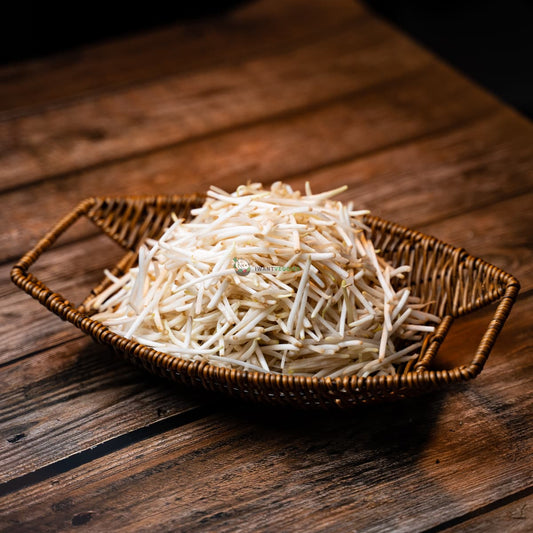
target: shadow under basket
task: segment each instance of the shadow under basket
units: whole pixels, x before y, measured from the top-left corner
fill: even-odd
[[[431,302],[429,310],[443,319],[435,332],[426,336],[418,358],[399,368],[396,375],[360,377],[317,378],[225,369],[202,362],[193,362],[163,353],[118,335],[91,317],[87,310],[91,299],[102,291],[108,282],[104,281],[92,290],[90,296],[78,307],[48,287],[27,270],[71,225],[84,215],[126,250],[125,257],[110,271],[117,275],[123,274],[135,261],[139,245],[147,238],[158,238],[172,220],[172,213],[187,220],[192,209],[203,204],[205,195],[186,195],[87,199],[81,203],[46,235],[12,269],[11,276],[14,283],[64,320],[68,321],[100,343],[107,344],[128,360],[152,373],[184,384],[222,392],[231,396],[263,403],[291,405],[302,408],[343,408],[386,400],[395,400],[428,392],[449,384],[470,380],[480,373],[517,296],[520,286],[514,277],[480,259],[437,239],[370,215],[364,217],[375,247],[393,265],[409,264],[413,268],[404,283],[424,302]],[[497,308],[470,363],[447,370],[431,370],[431,364],[454,319],[497,301]]]

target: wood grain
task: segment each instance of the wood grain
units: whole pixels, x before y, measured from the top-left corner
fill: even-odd
[[[307,42],[335,32],[341,27],[351,24],[366,13],[362,6],[345,0],[317,0],[311,3],[301,0],[274,2],[263,0],[250,3],[226,16],[203,21],[185,21],[146,33],[80,48],[59,55],[6,67],[0,69],[0,110],[5,118],[38,112],[44,108],[56,107],[129,86],[142,84],[161,77],[218,66],[252,57],[259,59],[263,54],[278,50],[287,50],[301,42]]]
[[[518,491],[529,483],[531,430],[527,422],[532,400],[527,391],[532,336],[518,322],[510,322],[482,377],[469,385],[419,400],[358,410],[350,415],[325,416],[225,406],[223,412],[143,441],[0,499],[0,508],[9,527],[34,527],[68,529],[80,514],[89,513],[92,530],[140,528],[154,530],[251,530],[281,528],[286,531],[348,528],[369,531],[422,531]],[[532,296],[517,303],[517,315],[533,312]],[[475,478],[463,475],[475,471]]]
[[[28,296],[13,285],[9,278],[10,265],[2,265],[0,269],[0,293],[3,304],[0,309],[0,334],[3,341],[0,364],[58,345],[67,340],[77,336],[77,330],[50,313],[43,313]],[[67,246],[53,249],[44,255],[33,271],[41,280],[76,304],[80,304],[94,286],[98,284],[103,277],[103,270],[115,264],[125,252],[106,236],[99,234],[93,238]],[[28,315],[29,307],[34,311]]]
[[[85,337],[73,339],[24,361],[13,363],[2,370],[3,385],[0,395],[0,452],[2,456],[1,483],[44,467],[49,464],[128,432],[197,407],[201,404],[202,396],[188,390],[176,390],[176,386],[152,377],[117,358],[111,350],[102,347]]]
[[[173,25],[140,35],[88,47],[63,55],[0,69],[0,285],[0,383],[0,531],[69,531],[81,527],[93,531],[275,531],[448,531],[529,531],[532,460],[531,406],[533,279],[532,262],[533,126],[366,11],[362,4],[341,0],[267,2],[259,0],[218,19]],[[80,200],[88,196],[203,191],[212,183],[230,190],[247,179],[269,183],[280,178],[299,188],[308,180],[316,191],[346,184],[351,188],[342,196],[382,216],[442,238],[515,274],[524,288],[482,374],[471,383],[411,401],[359,409],[351,413],[320,415],[252,407],[183,389],[136,370],[56,318],[8,282],[10,262],[25,251]],[[89,224],[79,224],[36,264],[35,272],[67,297],[79,300],[120,253]],[[434,364],[440,369],[469,361],[493,311],[492,307],[455,321]]]
[[[413,54],[415,46],[406,39],[398,42],[385,27],[370,19],[365,23],[302,45],[290,51],[285,50],[259,60],[255,57],[241,63],[218,66],[209,70],[167,77],[162,80],[89,99],[65,108],[54,109],[9,121],[3,124],[5,152],[0,155],[0,188],[7,189],[58,174],[122,159],[230,128],[273,118],[278,115],[341,97],[398,78],[423,67],[430,59],[429,54]]]
[[[448,218],[422,227],[423,231],[429,234],[433,234],[445,241],[466,249],[470,253],[483,259],[516,276],[520,282],[523,292],[533,289],[533,234],[531,230],[533,226],[533,213],[531,209],[533,202],[533,193],[526,193],[513,198],[471,210],[463,215]]]

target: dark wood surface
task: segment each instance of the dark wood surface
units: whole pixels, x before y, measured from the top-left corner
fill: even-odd
[[[181,24],[0,70],[0,297],[0,336],[0,530],[5,531],[421,531],[529,531],[533,530],[531,408],[533,284],[533,129],[531,124],[369,12],[348,0],[274,1],[259,0],[219,19]],[[474,382],[414,400],[325,415],[259,408],[177,387],[136,370],[55,317],[9,283],[9,268],[55,221],[87,196],[204,191],[211,183],[230,189],[249,179],[268,183],[280,179],[300,188],[307,179],[316,190],[349,184],[344,197],[379,215],[444,239],[518,276],[522,292],[482,374]],[[89,224],[79,224],[43,257],[34,271],[53,288],[79,302],[121,251]],[[444,368],[469,361],[493,311],[489,308],[457,321],[434,364]]]

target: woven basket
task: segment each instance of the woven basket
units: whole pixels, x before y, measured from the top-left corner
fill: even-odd
[[[366,216],[365,223],[369,226],[374,244],[393,265],[410,264],[413,269],[405,283],[424,301],[433,302],[430,311],[439,315],[442,320],[435,332],[426,337],[419,357],[400,368],[395,376],[324,378],[314,378],[224,369],[202,362],[192,362],[162,353],[116,334],[90,317],[86,310],[91,299],[106,287],[106,280],[94,288],[84,303],[77,307],[37,279],[28,269],[59,236],[82,216],[87,217],[128,252],[112,271],[116,276],[124,272],[134,263],[139,244],[148,237],[158,238],[171,221],[171,213],[187,219],[191,209],[203,203],[204,195],[114,198],[91,198],[80,203],[75,210],[64,218],[29,252],[13,267],[11,274],[13,282],[61,318],[70,322],[99,342],[111,346],[128,360],[155,374],[182,383],[258,402],[291,405],[307,408],[348,407],[358,404],[409,397],[453,383],[470,380],[479,374],[518,294],[520,284],[514,277],[463,250],[423,234],[373,216]],[[497,308],[470,364],[447,370],[431,370],[431,364],[454,319],[499,300]]]

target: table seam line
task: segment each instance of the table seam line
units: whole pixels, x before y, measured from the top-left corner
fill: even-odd
[[[163,419],[151,423],[128,432],[123,433],[93,446],[84,449],[40,467],[33,471],[0,483],[0,498],[4,497],[27,487],[32,486],[59,475],[64,474],[93,461],[117,452],[132,445],[162,434],[166,432],[198,421],[216,412],[214,404],[208,403],[189,408],[184,411]]]
[[[430,528],[422,531],[422,533],[439,533],[448,530],[453,527],[464,523],[472,519],[485,515],[504,506],[521,500],[533,494],[533,486],[528,486],[516,492],[499,499],[459,516],[448,520]]]

